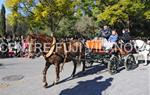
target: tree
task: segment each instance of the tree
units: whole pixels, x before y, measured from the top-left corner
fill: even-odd
[[[55,34],[63,35],[63,34],[68,35],[75,32],[71,28],[73,27],[78,31],[82,33],[87,33],[88,36],[95,28],[91,28],[97,26],[98,23],[100,27],[101,26],[104,26],[102,25],[107,24],[111,26],[120,30],[123,28],[128,28],[130,29],[132,34],[136,34],[140,35],[148,32],[149,31],[150,19],[150,10],[149,12],[150,6],[150,1],[148,0],[26,0],[6,0],[6,6],[11,10],[11,14],[8,17],[9,23],[12,25],[19,25],[23,23],[24,23],[33,31],[46,31],[50,33],[53,32],[59,32]],[[91,21],[90,19],[84,19],[87,18],[92,18],[92,22],[94,25],[89,24],[88,20]],[[74,18],[74,17],[79,19],[75,19],[75,21],[69,18]],[[75,28],[73,24],[73,23],[77,21]],[[84,30],[84,32],[83,31],[79,30]]]
[[[141,0],[107,0],[111,2],[108,3],[107,1],[106,3],[103,11],[97,15],[97,22],[99,22],[101,24],[107,24],[111,26],[116,29],[116,28],[121,30],[123,28],[129,28],[131,32],[132,35],[136,36],[141,35],[139,36],[143,36],[148,33],[149,29],[148,25],[150,25],[150,20],[149,22],[150,14],[149,10],[150,8],[150,4],[149,6],[150,1],[149,0],[145,1]],[[117,1],[119,2],[114,2]]]
[[[145,7],[143,3],[142,3],[138,0],[123,0],[125,1],[119,0],[120,1],[112,5],[110,5],[106,7],[105,6],[105,10],[97,16],[97,17],[99,21],[103,21],[109,24],[110,25],[115,25],[117,23],[122,23],[125,27],[129,27],[131,22],[130,22],[133,17],[135,17],[141,13]]]
[[[79,19],[77,21],[75,25],[75,30],[80,33],[86,37],[91,38],[91,36],[97,35],[96,34],[97,30],[95,29],[97,29],[97,25],[93,19],[93,17],[84,16]]]
[[[80,0],[77,4],[75,9],[76,13],[76,16],[79,17],[87,15],[90,17],[93,17],[95,19],[98,13],[99,14],[100,13],[102,9],[101,10],[102,4],[100,4],[100,0]]]
[[[56,34],[54,34],[58,37],[65,38],[66,37],[70,37],[75,35],[75,31],[76,32],[74,27],[76,22],[78,18],[74,17],[70,17],[66,18],[63,18],[60,22],[58,26],[58,30]]]
[[[6,33],[6,21],[5,14],[6,10],[5,12],[5,7],[2,3],[1,13],[0,20],[0,30],[2,35],[5,35]]]
[[[38,27],[42,28],[49,27],[52,32],[55,32],[57,30],[59,23],[62,18],[73,14],[74,12],[74,6],[76,3],[76,1],[70,0],[27,0],[29,1],[23,0],[7,0],[6,4],[8,8],[12,11],[12,13],[9,18],[10,18],[10,21],[13,25],[16,20],[17,17],[18,22],[23,21],[27,22],[31,29],[37,28]]]
[[[144,2],[144,3],[146,7],[145,6],[145,11],[144,15],[146,18],[146,19],[150,21],[150,1],[148,0]]]

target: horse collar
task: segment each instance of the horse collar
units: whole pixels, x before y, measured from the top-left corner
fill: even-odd
[[[47,58],[51,56],[54,51],[54,50],[56,46],[56,41],[55,37],[53,37],[53,41],[49,51],[46,55],[45,57]]]

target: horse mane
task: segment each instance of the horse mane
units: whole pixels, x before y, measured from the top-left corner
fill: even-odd
[[[40,34],[42,33],[37,34],[33,33],[28,35],[34,39],[36,39],[43,42],[47,42],[52,41],[52,37],[45,34]]]

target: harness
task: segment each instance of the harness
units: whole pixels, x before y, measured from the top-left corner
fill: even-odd
[[[56,47],[56,41],[55,37],[53,37],[53,41],[49,51],[45,56],[47,58],[51,56],[53,54],[55,54],[63,58],[64,59],[63,64],[66,62],[68,50],[67,52],[67,46],[65,42],[63,43],[64,51],[64,56],[63,56],[59,54],[54,52]]]
[[[143,45],[140,47],[138,47],[139,51],[141,52],[145,50],[146,46],[146,44],[144,42]],[[136,41],[135,44],[137,45]]]
[[[51,56],[54,51],[54,50],[56,46],[56,40],[53,36],[53,41],[51,47],[49,51],[45,56],[47,58]]]

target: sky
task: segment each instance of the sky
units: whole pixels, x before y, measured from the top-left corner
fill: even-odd
[[[1,6],[4,2],[6,0],[0,0],[0,8]]]
[[[0,8],[1,10],[1,5],[4,4],[5,0],[0,0]],[[7,9],[6,10],[6,15],[9,13],[11,12]]]
[[[0,4],[3,3],[4,0],[0,0]]]

